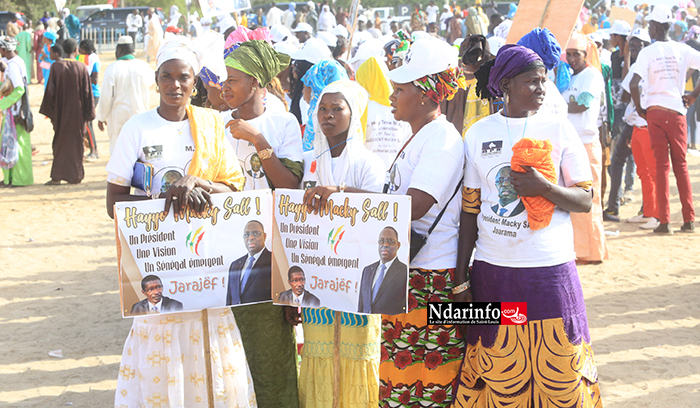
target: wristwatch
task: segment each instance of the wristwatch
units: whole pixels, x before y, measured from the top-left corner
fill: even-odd
[[[262,160],[266,160],[272,157],[272,155],[274,152],[272,148],[268,148],[257,152],[258,153],[258,157]]]

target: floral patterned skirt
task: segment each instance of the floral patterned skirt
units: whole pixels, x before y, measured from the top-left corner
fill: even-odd
[[[382,316],[382,339],[380,373],[380,407],[418,406],[447,407],[451,405],[456,378],[459,373],[463,356],[464,340],[454,325],[427,325],[427,302],[448,302],[452,300],[454,269],[435,270],[411,269],[410,274],[408,304],[409,312],[405,314]]]

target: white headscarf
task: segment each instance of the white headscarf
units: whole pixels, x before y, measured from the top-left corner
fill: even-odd
[[[177,59],[183,60],[192,66],[195,75],[198,75],[205,63],[205,59],[206,55],[219,56],[223,55],[223,36],[213,31],[209,31],[193,40],[189,40],[184,36],[176,36],[166,42],[159,48],[156,59],[157,66],[156,70],[165,62],[170,60]],[[211,61],[212,68],[221,73],[221,67],[217,62]],[[222,71],[225,72],[225,66]]]
[[[314,157],[317,162],[315,173],[318,185],[338,185],[344,182],[351,187],[361,188],[361,175],[356,163],[358,158],[371,153],[366,148],[363,143],[363,134],[361,118],[367,108],[369,97],[365,89],[355,82],[344,79],[329,84],[324,88],[319,97],[319,103],[326,93],[341,93],[347,101],[351,111],[351,119],[348,131],[346,144],[333,169],[329,143],[327,138],[324,134],[318,120],[318,105],[313,115],[314,127],[316,131],[314,139]]]

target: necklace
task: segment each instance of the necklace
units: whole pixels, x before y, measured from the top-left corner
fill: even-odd
[[[186,117],[184,120],[183,120],[179,122],[175,122],[169,121],[161,116],[159,107],[157,110],[158,113],[169,125],[171,127],[178,132],[179,136],[183,134],[183,130],[189,122]],[[172,125],[172,123],[178,123],[178,125]]]
[[[511,149],[514,145],[512,141],[511,134],[510,134],[508,118],[506,111],[505,104],[503,110],[506,122],[508,136],[511,147]],[[530,116],[526,116],[526,118],[521,139],[524,138],[527,126],[527,122]]]
[[[354,138],[354,136],[353,136],[327,149],[317,156],[314,160],[311,165],[310,170],[311,173],[315,173],[317,165],[317,159],[321,157],[324,154],[341,145]]]

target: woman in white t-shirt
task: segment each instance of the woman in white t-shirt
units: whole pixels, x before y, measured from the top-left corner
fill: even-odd
[[[228,55],[225,61],[227,77],[222,86],[223,99],[233,111],[224,113],[228,137],[241,164],[246,180],[245,190],[276,188],[298,188],[303,173],[301,132],[295,117],[291,113],[274,111],[264,106],[263,95],[265,88],[290,62],[289,56],[276,52],[265,40],[250,40],[242,43]],[[271,301],[235,307],[233,312],[241,328],[241,332],[255,386],[257,400],[261,406],[288,406],[295,407],[298,400],[297,387],[296,343],[292,327],[285,319],[284,307],[273,305]]]
[[[455,326],[449,325],[432,326],[427,324],[427,302],[449,302],[457,256],[457,240],[459,217],[459,198],[454,196],[461,183],[464,161],[462,140],[458,131],[439,111],[439,103],[454,96],[458,89],[465,86],[464,76],[458,65],[458,50],[439,39],[431,37],[415,41],[406,56],[404,64],[389,73],[394,89],[390,99],[395,119],[409,122],[413,133],[403,145],[389,169],[384,191],[411,196],[411,234],[428,235],[426,243],[411,260],[409,267],[408,313],[396,315],[383,315],[382,362],[380,366],[380,406],[388,405],[397,399],[406,405],[428,406],[438,401],[445,406],[450,404],[454,381],[458,373],[462,357],[463,339]],[[443,209],[443,215],[435,222]],[[429,233],[434,223],[436,227]]]
[[[136,195],[130,194],[134,166],[138,161],[153,165],[153,194],[165,199],[165,210],[183,214],[185,210],[203,211],[210,203],[210,194],[236,191],[242,188],[244,180],[240,167],[224,136],[224,125],[216,112],[189,105],[189,101],[201,60],[196,52],[202,49],[180,36],[161,46],[157,59],[156,82],[161,101],[156,109],[136,115],[126,122],[122,129],[107,167],[107,212],[112,219],[115,202],[151,199],[145,191],[136,189]],[[165,318],[154,315],[135,317],[123,350],[115,397],[115,405],[133,408],[151,405],[154,398],[169,406],[208,407],[207,387],[193,387],[191,379],[202,375],[206,369],[205,351],[201,341],[194,341],[203,330],[202,314],[198,312],[172,313]],[[210,336],[211,366],[215,380],[213,393],[229,397],[221,407],[257,407],[255,394],[238,327],[230,309],[220,309],[209,314],[208,325],[211,334],[224,329],[225,335]],[[157,303],[147,313],[159,313]],[[155,363],[153,356],[162,357]]]
[[[273,188],[297,188],[303,174],[300,128],[293,115],[285,111],[266,108],[263,101],[266,86],[289,64],[289,56],[276,52],[267,42],[260,40],[250,40],[243,43],[229,54],[225,60],[228,77],[222,84],[222,97],[232,110],[224,114],[227,130],[227,137],[233,146],[246,178],[245,190]]]
[[[501,302],[501,325],[469,325],[466,335],[466,354],[456,386],[454,407],[474,407],[474,401],[488,400],[492,406],[564,406],[575,400],[577,407],[597,407],[601,405],[581,285],[576,270],[572,228],[569,213],[589,211],[591,204],[591,175],[586,152],[573,126],[557,116],[539,110],[544,104],[547,80],[545,66],[537,54],[525,47],[510,44],[501,48],[495,61],[487,63],[476,73],[482,97],[504,99],[504,109],[477,122],[465,134],[466,167],[463,186],[458,258],[454,301],[463,302]],[[526,151],[539,157],[524,172],[515,172],[510,168],[514,152],[522,153],[518,143],[522,138],[534,146],[541,143],[552,150]],[[550,200],[550,218],[546,223],[536,216],[539,208],[530,205],[532,198]],[[542,166],[542,174],[537,163],[549,162],[550,166]],[[554,182],[544,176],[553,174],[557,178]],[[468,268],[473,252],[473,267]]]
[[[345,312],[336,312],[323,308],[305,308],[303,310],[304,345],[300,370],[299,391],[301,406],[330,406],[336,400],[340,406],[378,406],[379,382],[378,374],[380,355],[381,315],[362,315]],[[336,192],[382,192],[385,169],[380,158],[366,149],[362,143],[362,128],[360,119],[367,106],[367,93],[361,86],[345,78],[326,86],[320,94],[313,120],[315,125],[314,150],[304,153],[305,172],[302,184],[306,190],[304,201],[308,206],[317,210],[325,205],[330,195]],[[333,333],[339,333],[337,342]]]
[[[602,169],[602,149],[599,138],[598,119],[605,94],[605,86],[601,72],[586,63],[587,37],[574,32],[567,46],[567,61],[574,72],[568,89],[561,94],[568,104],[568,119],[574,126],[588,153],[593,179],[593,205],[590,212],[572,214],[571,218],[574,229],[574,244],[577,261],[599,263],[609,258],[602,219],[601,186],[600,182]]]

